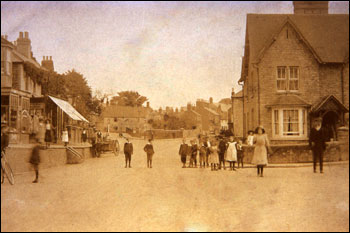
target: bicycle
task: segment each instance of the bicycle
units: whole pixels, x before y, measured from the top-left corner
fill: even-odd
[[[8,180],[11,185],[14,185],[15,182],[13,172],[9,164],[6,159],[6,154],[3,150],[1,153],[1,183],[4,183],[5,179],[4,175],[5,177],[5,174]]]

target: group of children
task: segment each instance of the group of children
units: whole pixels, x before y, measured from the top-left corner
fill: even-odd
[[[193,168],[197,168],[197,158],[199,154],[199,164],[200,168],[204,168],[210,166],[212,171],[216,171],[220,169],[226,170],[226,162],[230,163],[229,164],[229,170],[235,171],[235,164],[238,163],[238,168],[241,164],[242,169],[244,165],[243,159],[244,159],[243,147],[242,140],[231,137],[229,139],[221,137],[209,140],[208,136],[204,138],[199,138],[199,143],[197,144],[196,140],[191,140],[190,145],[186,143],[186,139],[183,139],[183,142],[180,146],[179,153],[183,167],[186,168],[186,163],[189,159],[189,163],[188,167]]]

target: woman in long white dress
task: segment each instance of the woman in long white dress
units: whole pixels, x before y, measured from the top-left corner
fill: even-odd
[[[260,126],[256,128],[254,139],[255,145],[253,158],[251,163],[257,166],[257,175],[263,177],[263,168],[268,164],[267,151],[270,148],[269,141],[266,134],[265,133],[265,129],[264,131],[263,127]]]
[[[228,148],[226,152],[225,160],[229,162],[230,166],[230,170],[236,171],[235,170],[235,164],[237,161],[237,150],[236,146],[237,142],[235,142],[233,137],[230,137],[230,141],[228,143]]]
[[[62,142],[64,143],[65,147],[68,145],[69,139],[68,130],[66,126],[62,132]]]

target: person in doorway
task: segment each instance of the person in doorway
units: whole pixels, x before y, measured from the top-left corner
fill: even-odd
[[[322,120],[323,119],[319,118],[314,121],[314,123],[310,133],[309,141],[309,145],[312,151],[313,155],[313,167],[314,173],[316,173],[317,161],[318,159],[320,166],[320,173],[323,173],[323,157],[324,151],[326,148],[326,137],[324,132],[322,128]]]
[[[226,170],[225,163],[225,155],[227,148],[227,143],[225,139],[226,138],[221,137],[220,139],[219,146],[219,169],[220,169],[224,168],[222,169]]]
[[[239,168],[241,164],[241,168],[243,168],[244,167],[243,160],[244,159],[243,146],[242,140],[239,139],[236,145],[237,153],[237,167]]]
[[[84,128],[82,132],[82,139],[83,143],[86,143],[87,141],[87,132],[85,128]]]
[[[125,163],[125,168],[129,167],[130,169],[131,167],[131,157],[133,153],[133,144],[128,140],[130,139],[126,138],[126,144],[125,142],[124,147]],[[129,166],[128,164],[129,162]]]
[[[66,127],[64,127],[64,130],[62,132],[62,142],[63,142],[65,147],[67,147],[69,142],[68,128]]]
[[[253,158],[251,163],[257,166],[257,175],[261,177],[263,177],[263,170],[266,165],[267,167],[268,161],[268,150],[271,154],[270,150],[271,151],[268,138],[263,127],[261,126],[260,126],[256,128],[255,132],[254,141],[255,145]]]
[[[42,148],[42,144],[39,142],[37,142],[37,143],[34,147],[32,151],[31,157],[30,158],[30,162],[32,165],[35,172],[35,180],[31,183],[38,183],[39,181],[39,173],[40,155],[40,151]]]
[[[189,148],[189,147],[186,142],[186,139],[183,139],[183,143],[180,146],[179,153],[181,160],[182,164],[183,164],[182,168],[186,168],[186,160]]]
[[[152,168],[152,161],[154,153],[154,149],[152,143],[152,139],[149,139],[148,143],[145,145],[144,150],[146,152],[147,156],[147,166],[148,168]]]
[[[46,131],[44,122],[42,118],[39,118],[38,132],[36,136],[36,140],[40,143],[44,144],[45,140],[45,137]]]
[[[46,120],[45,129],[45,137],[46,149],[50,147],[50,143],[52,142],[52,134],[51,129],[52,131],[52,126],[50,122],[50,120]]]
[[[230,170],[235,171],[235,164],[237,161],[237,151],[236,146],[237,142],[235,141],[233,135],[232,137],[231,135],[230,140],[228,143],[227,149],[226,156],[225,160],[229,162],[230,166]]]

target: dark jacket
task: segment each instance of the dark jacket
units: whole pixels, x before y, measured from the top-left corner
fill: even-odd
[[[322,128],[319,130],[314,129],[316,128],[312,128],[310,134],[309,141],[309,145],[312,150],[325,150],[326,148],[326,136],[324,131]],[[314,146],[312,146],[312,143],[314,143]]]
[[[192,156],[196,156],[198,152],[198,146],[197,145],[193,145],[190,147],[191,153]]]
[[[127,154],[125,153],[132,155],[133,153],[133,144],[129,142],[130,143],[126,142],[124,145],[124,153]]]
[[[227,146],[226,142],[223,140],[221,140],[219,144],[219,152],[220,154],[224,154],[226,152]]]
[[[148,155],[153,155],[154,153],[153,145],[151,144],[146,144],[146,147],[145,145],[144,150],[147,154]]]
[[[40,152],[41,146],[39,145],[37,145],[33,148],[32,153],[32,154],[30,158],[30,163],[33,164],[37,165],[40,164]]]
[[[9,135],[6,133],[2,133],[1,138],[1,151],[3,151],[7,146],[8,148],[9,142]]]
[[[189,146],[186,144],[181,144],[179,151],[179,155],[183,156],[187,156],[189,150]]]

